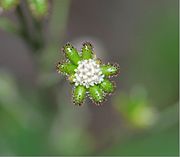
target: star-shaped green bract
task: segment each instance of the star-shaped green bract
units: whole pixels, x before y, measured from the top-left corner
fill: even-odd
[[[114,92],[115,88],[115,83],[109,80],[111,77],[116,76],[119,74],[119,65],[117,64],[102,64],[100,59],[97,59],[96,56],[93,51],[93,47],[90,42],[85,42],[80,53],[69,43],[66,44],[62,49],[63,53],[64,52],[66,59],[67,57],[66,61],[60,62],[57,65],[57,69],[58,73],[62,72],[62,74],[66,75],[71,84],[74,86],[73,91],[73,100],[74,104],[79,105],[83,104],[85,98],[87,94],[93,102],[98,105],[102,104],[103,101],[106,100],[106,95],[110,95]],[[78,67],[78,65],[81,61],[85,60],[89,60],[92,59],[99,65],[100,69],[101,72],[104,77],[102,82],[94,84],[88,87],[85,86],[81,84],[79,85],[75,85],[75,81],[74,83],[73,81],[75,77],[75,72]]]

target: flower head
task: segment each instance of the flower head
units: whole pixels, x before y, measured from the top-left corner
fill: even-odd
[[[75,68],[75,79],[74,77],[73,81],[75,84],[75,86],[82,85],[86,87],[87,88],[89,88],[91,86],[95,86],[93,85],[101,83],[104,79],[104,74],[103,76],[102,72],[100,68],[100,65],[95,62],[97,61],[93,59],[89,59],[87,60],[83,60],[78,62],[78,66],[76,70]]]
[[[90,98],[94,103],[98,105],[102,103],[105,99],[106,96],[111,94],[114,90],[115,88],[115,84],[109,80],[110,77],[115,76],[119,73],[119,65],[117,64],[102,64],[100,60],[96,58],[96,55],[94,54],[92,45],[88,42],[84,42],[83,45],[81,53],[80,53],[69,43],[66,44],[62,49],[67,59],[66,61],[57,64],[57,71],[62,73],[66,75],[71,83],[74,87],[73,92],[73,102],[78,105],[84,104],[83,103],[85,99],[87,93],[88,94]]]

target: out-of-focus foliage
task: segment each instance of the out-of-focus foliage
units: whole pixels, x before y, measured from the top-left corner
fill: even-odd
[[[70,106],[65,106],[68,104],[65,104],[61,109],[57,115],[56,119],[54,123],[51,131],[49,140],[53,147],[53,151],[56,151],[55,155],[82,155],[89,154],[94,148],[94,141],[90,134],[87,130],[88,119],[88,112],[87,108],[83,108],[79,110],[75,108]],[[59,104],[61,104],[61,99],[59,99]],[[86,119],[83,119],[83,117],[87,117]]]
[[[26,3],[27,1],[27,6],[28,4],[30,10],[32,14],[36,19],[40,19],[48,15],[49,7],[50,9],[50,4],[48,0],[27,0],[23,2],[25,2]],[[0,9],[2,9],[2,11],[9,11],[14,9],[19,5],[21,1],[19,0],[0,0]]]
[[[47,15],[48,14],[49,6],[49,1],[47,0],[28,0],[29,7],[34,17],[38,18],[38,19],[43,17]]]
[[[138,87],[138,86],[133,88],[129,95],[125,94],[126,93],[121,93],[117,96],[115,101],[114,104],[115,107],[124,117],[126,119],[135,127],[142,128],[146,128],[153,125],[156,122],[157,118],[157,114],[155,109],[151,104],[151,103],[148,99],[146,90],[142,87]]]
[[[42,115],[34,105],[38,103],[39,103],[32,94],[31,98],[29,100],[23,97],[23,95],[20,91],[13,76],[13,75],[3,71],[0,71],[0,87],[1,85],[0,94],[0,121],[2,125],[0,127],[0,151],[2,155],[9,155],[26,154],[26,153],[30,154],[41,152],[41,151],[43,147],[43,140],[44,134],[46,131],[41,130],[42,125],[43,127]],[[27,148],[31,148],[30,150]],[[37,146],[40,145],[40,147]]]
[[[151,156],[155,155],[164,156],[164,154],[171,156],[176,156],[178,153],[178,124],[178,104],[173,104],[175,105],[172,105],[168,108],[163,110],[159,115],[158,119],[154,125],[147,132],[143,133],[141,132],[132,138],[125,140],[127,141],[122,141],[118,143],[113,147],[110,148],[106,150],[103,154],[110,155],[120,155],[118,154],[125,155],[146,155],[144,154]],[[164,143],[166,144],[162,144],[162,142]]]
[[[177,145],[178,145],[178,137],[177,139],[178,133],[178,129],[177,127],[164,131],[160,132],[156,134],[147,134],[142,136],[146,136],[147,137],[141,137],[141,136],[135,137],[132,139],[126,142],[122,145],[122,144],[117,145],[111,149],[106,150],[104,154],[105,155],[118,155],[120,154],[124,156],[142,156],[146,155],[147,156],[164,156],[165,154],[168,156],[177,156],[177,155],[179,152]],[[164,143],[166,144],[162,144],[162,142]]]
[[[14,8],[19,4],[20,0],[0,0],[0,6],[3,10],[7,11],[13,9]]]
[[[20,31],[14,23],[8,19],[3,17],[0,17],[0,26],[1,30],[5,31],[6,32],[17,34],[20,34]]]
[[[135,68],[129,71],[133,77],[129,78],[131,84],[136,83],[144,84],[147,89],[148,87],[149,96],[152,97],[155,102],[160,106],[160,105],[164,106],[172,103],[178,100],[178,66],[179,62],[178,51],[178,21],[176,15],[178,14],[177,10],[173,9],[166,10],[162,7],[162,11],[157,9],[147,15],[147,19],[145,19],[139,24],[144,26],[143,30],[137,30],[137,39],[135,44],[135,48],[136,55],[133,63]],[[148,19],[153,17],[153,21],[148,21]]]

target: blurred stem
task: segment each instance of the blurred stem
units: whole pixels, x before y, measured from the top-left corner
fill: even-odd
[[[23,6],[22,3],[16,8],[16,13],[21,26],[20,31],[21,31],[20,35],[21,37],[25,42],[30,49],[32,53],[36,54],[40,52],[44,46],[44,41],[42,29],[42,25],[41,21],[39,21],[32,17],[30,17],[33,25],[33,32],[31,36],[30,29],[28,26],[28,23],[27,18],[24,13],[23,8],[23,7],[27,7],[26,3],[25,2]],[[52,104],[54,104],[54,106],[57,106],[56,99],[55,99],[53,87],[51,88],[47,88],[45,91],[45,88],[42,92],[40,87],[36,90],[40,91],[39,94],[40,97],[42,98],[43,104],[47,104],[48,106]],[[35,55],[34,58],[37,64],[39,65],[38,61],[40,56]],[[39,75],[41,75],[41,72],[39,72]],[[42,68],[40,67],[39,67],[40,69]]]
[[[39,20],[38,22],[35,18],[33,18],[33,22],[36,29],[37,39],[38,43],[37,41],[38,46],[37,44],[39,50],[43,48],[45,44],[44,35],[43,37],[43,33],[42,29],[43,31],[42,24]]]
[[[33,43],[29,34],[28,30],[28,26],[26,21],[26,17],[24,15],[21,5],[18,5],[16,9],[16,13],[19,21],[21,25],[21,34],[22,38],[26,41],[27,45],[29,45],[32,49],[33,47]]]
[[[28,46],[29,46],[33,53],[35,53],[40,50],[44,47],[44,42],[42,34],[42,26],[40,22],[38,21],[35,20],[37,19],[32,19],[33,25],[35,28],[35,36],[32,37],[30,34],[28,25],[25,15],[23,11],[23,6],[20,4],[16,9],[16,13],[21,26],[21,36],[24,40]]]
[[[42,23],[41,19],[37,19],[32,16],[28,16],[32,14],[28,11],[28,6],[27,1],[21,1],[21,4],[17,7],[16,12],[21,28],[21,32],[20,36],[31,50],[33,54],[35,54],[34,58],[36,62],[37,66],[37,68],[39,71],[38,75],[41,77],[43,69],[43,68],[39,61],[40,61],[41,56],[42,57],[40,53],[45,46],[45,41],[42,27]],[[62,40],[64,35],[64,31],[66,27],[69,9],[70,0],[54,0],[53,3],[52,18],[50,21],[50,28],[52,36],[51,36],[50,40],[49,45],[53,44],[54,48],[59,46],[59,40]],[[61,85],[65,82],[63,79],[59,81],[55,78],[54,80],[55,82],[47,80],[46,80],[42,83],[40,79],[41,83],[37,90],[41,91],[39,92],[38,92],[42,98],[43,103],[49,105],[51,110],[56,111],[58,105],[56,101],[57,95],[56,96],[57,85]],[[32,23],[32,27],[29,27],[28,21],[26,15],[28,18]],[[54,59],[49,59],[49,57],[48,56],[48,60],[56,60]],[[27,12],[29,14],[24,14]],[[50,85],[47,84],[51,82]],[[60,87],[58,90],[61,89]]]
[[[54,0],[53,3],[53,7],[54,9],[52,11],[52,16],[50,20],[50,26],[51,36],[53,37],[53,41],[58,45],[59,45],[59,40],[63,40],[63,36],[64,37],[67,25],[68,15],[69,15],[70,3],[72,1],[68,0]]]

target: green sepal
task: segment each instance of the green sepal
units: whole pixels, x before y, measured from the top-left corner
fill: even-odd
[[[84,44],[83,42],[82,53],[82,59],[92,59],[93,53],[93,46],[90,44],[92,43],[86,42]]]
[[[89,89],[89,95],[92,100],[97,104],[101,104],[102,103],[104,99],[104,95],[103,90],[97,85],[93,85],[95,86],[90,86]]]
[[[100,86],[103,90],[104,92],[108,93],[112,93],[114,91],[115,87],[113,83],[107,79],[104,79],[102,83],[101,82]]]
[[[108,64],[106,65],[102,65],[101,68],[102,73],[106,76],[110,76],[117,75],[119,72],[119,65],[116,64],[112,65]]]
[[[14,8],[19,4],[19,0],[0,0],[0,7],[5,10],[9,10]]]
[[[78,63],[81,59],[79,55],[77,50],[69,43],[67,44],[63,47],[63,51],[68,59],[73,63],[73,64],[78,65]]]
[[[77,67],[71,63],[67,62],[63,62],[65,63],[58,63],[56,67],[57,67],[57,71],[60,72],[65,73],[69,75],[71,75],[75,73],[74,71]]]
[[[75,86],[74,88],[73,95],[73,103],[76,105],[82,105],[84,101],[86,94],[86,88],[84,86],[80,85],[79,86]]]
[[[41,18],[47,15],[48,14],[49,4],[48,0],[28,0],[28,4],[33,16],[36,18]]]

